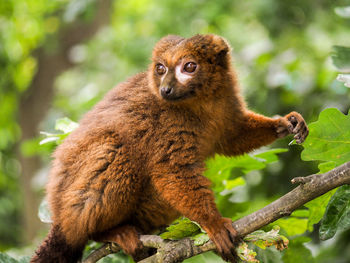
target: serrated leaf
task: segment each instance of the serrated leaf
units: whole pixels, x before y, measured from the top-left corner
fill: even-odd
[[[300,157],[305,161],[318,160],[329,162],[332,161],[336,167],[350,160],[350,119],[349,115],[345,115],[335,108],[330,108],[320,112],[319,120],[309,125],[310,133],[303,145],[304,149]]]
[[[194,244],[197,246],[200,246],[204,244],[210,240],[209,237],[206,233],[201,233],[197,234],[191,237],[192,240],[194,240]]]
[[[344,18],[350,18],[350,6],[346,6],[344,7],[336,7],[334,10],[336,14]]]
[[[350,89],[350,74],[340,74],[337,76],[337,80],[341,82],[344,82],[344,86],[349,87]]]
[[[199,226],[198,225],[187,218],[182,218],[177,220],[172,224],[168,227],[166,228],[166,232],[163,233],[159,236],[164,239],[178,240],[187,237],[193,236],[197,234],[201,231]]]
[[[48,203],[46,199],[43,199],[39,206],[38,215],[39,218],[42,222],[47,223],[52,223],[51,214],[50,210],[49,209]]]
[[[333,46],[333,50],[332,55],[333,64],[342,72],[350,72],[350,47],[338,46]]]
[[[78,123],[75,122],[66,117],[58,119],[56,121],[55,129],[61,131],[62,131],[66,134],[71,132],[79,126]]]
[[[324,240],[328,239],[334,236],[337,231],[349,229],[350,227],[350,185],[344,185],[339,187],[335,194],[334,194],[329,202],[319,230],[320,238]]]

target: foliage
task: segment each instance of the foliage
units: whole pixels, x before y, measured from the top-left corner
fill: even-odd
[[[146,69],[152,47],[159,38],[167,34],[176,34],[188,36],[198,33],[214,33],[224,36],[234,47],[234,59],[246,100],[252,109],[267,115],[284,114],[296,109],[308,120],[315,120],[320,111],[330,106],[336,106],[342,113],[349,110],[349,55],[348,50],[349,10],[345,1],[281,1],[277,0],[263,1],[206,1],[190,0],[186,1],[122,0],[114,2],[112,22],[89,42],[81,43],[72,49],[68,58],[75,67],[60,75],[55,81],[55,96],[51,107],[38,130],[51,130],[56,120],[65,115],[76,121],[88,110],[112,87],[135,73]],[[21,173],[16,146],[21,134],[17,119],[21,98],[24,98],[39,67],[36,50],[43,48],[53,55],[60,40],[59,33],[77,20],[84,21],[93,16],[95,0],[54,1],[42,0],[7,0],[0,3],[0,208],[0,250],[21,245],[22,199],[19,185]],[[246,155],[235,161],[221,157],[209,161],[207,174],[213,182],[218,206],[223,215],[234,219],[260,208],[291,189],[291,185],[285,182],[294,177],[314,173],[316,161],[299,162],[300,147],[291,145],[288,152],[281,154],[279,163],[270,161],[270,157],[275,158],[273,152],[266,151],[269,156],[260,156],[256,153]],[[304,245],[308,240],[294,238],[294,234],[308,235],[313,229],[313,225],[320,221],[334,191],[308,203],[289,217],[276,222],[290,241],[289,249],[283,255],[274,249],[253,248],[261,262],[290,262],[312,260],[310,251]],[[18,147],[25,156],[41,156],[45,170],[52,150],[68,133],[63,132],[58,134],[49,132],[46,142],[54,139],[56,143],[39,144],[40,138],[32,138]],[[195,262],[223,262],[214,253],[197,256]],[[326,158],[318,165],[321,172],[331,169],[337,161]],[[327,231],[342,225],[340,218],[328,217],[327,211],[323,222],[333,222]],[[324,251],[330,262],[345,255],[344,251],[337,254],[318,248],[321,256]],[[129,260],[126,256],[111,256],[102,262],[125,262]],[[44,176],[38,176],[28,183],[37,187],[45,183]],[[340,73],[336,81],[337,74],[328,59],[333,44],[332,58]],[[341,203],[336,194],[329,205],[339,208]],[[286,147],[289,138],[276,143],[273,147]],[[335,128],[325,120],[327,129],[322,128],[322,135]],[[341,243],[337,238],[334,248],[350,241],[345,238]],[[312,152],[312,146],[305,145],[305,152]],[[310,140],[317,131],[310,132]],[[199,233],[198,241],[205,237]],[[338,113],[336,119],[343,117]]]
[[[346,186],[339,187],[335,194],[332,197],[328,204],[326,212],[323,218],[323,220],[319,230],[321,239],[324,240],[328,239],[334,236],[337,230],[338,231],[350,229],[350,185],[344,185]]]
[[[333,237],[337,231],[350,229],[350,223],[349,219],[350,209],[349,205],[350,201],[349,192],[350,188],[348,184],[343,186],[339,187],[328,203],[326,212],[323,217],[319,232],[320,234],[320,238],[324,240]],[[349,135],[350,121],[350,109],[347,117],[338,112],[334,111],[332,116],[330,111],[329,113],[330,117],[333,121],[335,127],[337,127],[337,131],[333,134],[336,139],[345,139],[342,142],[343,146],[335,144],[334,146],[337,150],[336,156],[330,156],[326,163],[321,163],[323,170],[329,170],[334,165],[338,165],[350,160],[350,142],[346,136]],[[332,58],[335,66],[342,72],[350,73],[350,48],[342,46],[334,46],[334,50]],[[342,17],[349,18],[349,13],[350,7],[335,8],[335,12]],[[350,74],[339,74],[337,80],[342,81],[346,87],[350,87]],[[328,125],[327,129],[332,126]]]
[[[265,249],[269,247],[274,246],[279,250],[283,250],[287,248],[289,242],[287,238],[283,236],[278,234],[279,230],[279,226],[275,226],[271,231],[267,232],[259,230],[247,235],[243,240],[237,247],[236,250],[237,254],[241,260],[252,263],[260,261],[256,259],[257,253],[248,247],[248,242],[262,249]],[[190,237],[194,242],[198,246],[202,245],[208,241],[209,239],[206,233],[195,223],[186,218],[182,218],[177,220],[171,225],[167,228],[165,232],[160,235],[163,239],[178,240],[183,238]],[[189,259],[184,262],[198,261],[196,259]]]
[[[41,46],[48,37],[54,35],[57,31],[61,22],[57,15],[57,11],[64,7],[68,1],[59,1],[41,0],[43,1],[29,0],[20,1],[12,0],[8,0],[0,2],[0,113],[0,219],[0,251],[22,242],[22,234],[21,223],[23,219],[20,215],[24,208],[22,204],[22,192],[19,186],[20,165],[18,159],[18,155],[17,143],[21,135],[21,130],[18,124],[18,111],[20,104],[20,99],[27,89],[30,84],[37,69],[37,61],[33,53],[34,50]],[[36,143],[31,146],[30,152],[38,155],[38,147]]]
[[[304,150],[301,156],[304,161],[319,160],[328,163],[322,163],[319,167],[321,172],[325,172],[350,160],[350,115],[345,115],[336,109],[327,109],[320,113],[318,121],[309,125],[310,133],[304,144]]]
[[[350,115],[345,115],[336,109],[331,108],[323,111],[320,115],[318,121],[309,125],[310,131],[310,135],[306,140],[304,144],[305,149],[302,153],[302,159],[306,161],[315,160],[324,161],[319,164],[320,172],[325,172],[350,160]],[[349,186],[346,185],[341,187],[337,190],[336,194],[332,191],[310,202],[307,206],[311,207],[310,213],[314,218],[312,223],[317,223],[323,216],[323,220],[320,229],[320,235],[321,239],[327,239],[333,237],[337,229],[342,230],[350,228],[348,217],[350,210],[348,206],[350,199],[348,192]],[[328,203],[326,213],[322,216],[327,204]],[[330,203],[327,202],[331,198]]]
[[[20,259],[16,259],[12,257],[7,254],[3,253],[0,252],[0,262],[5,263],[28,263],[30,259],[29,257],[21,257]]]
[[[54,134],[46,132],[40,132],[47,137],[40,141],[40,145],[51,142],[56,142],[56,144],[60,144],[74,129],[78,127],[78,123],[75,122],[66,117],[64,117],[56,120],[55,129],[56,130],[64,132],[59,134]]]
[[[266,167],[267,164],[277,161],[278,159],[276,154],[279,153],[286,152],[287,149],[277,148],[275,149],[268,150],[258,153],[250,154],[246,154],[236,157],[228,157],[217,155],[213,158],[206,161],[207,169],[205,172],[205,176],[209,178],[213,183],[213,189],[218,193],[224,190],[230,190],[240,185],[244,185],[245,182],[242,176],[238,176],[233,173],[233,169],[239,169],[244,175],[254,170],[260,170]]]
[[[262,230],[258,230],[244,237],[244,241],[251,242],[255,245],[262,249],[266,249],[267,247],[274,246],[279,250],[283,250],[287,247],[289,242],[287,238],[282,235],[279,234],[280,227],[276,226],[273,229],[268,232],[266,232]]]
[[[326,109],[319,115],[319,120],[309,125],[310,133],[303,146],[302,159],[306,161],[317,160],[324,161],[319,166],[321,172],[325,172],[350,160],[350,140],[348,144],[350,125],[349,115],[345,115],[335,109]],[[323,240],[332,237],[338,229],[342,230],[350,228],[349,213],[349,186],[342,186],[338,190],[335,195],[333,190],[305,205],[310,210],[297,210],[288,218],[283,218],[276,221],[272,225],[282,227],[289,237],[297,236],[313,230],[313,224],[318,223],[323,216],[323,221],[320,230],[320,235]],[[273,149],[259,154],[245,155],[240,157],[230,158],[218,156],[207,162],[208,168],[206,174],[214,183],[214,189],[219,193],[228,189],[244,185],[245,181],[241,176],[231,180],[233,169],[238,168],[247,173],[255,169],[261,169],[265,167],[267,162],[276,160],[276,153],[285,151],[282,149]],[[314,261],[310,251],[302,244],[311,240],[299,237],[299,239],[293,239],[289,250],[284,254],[283,258],[284,262],[293,262],[307,258],[309,263]],[[168,238],[177,239],[189,236],[197,235],[200,229],[195,223],[191,223],[188,219],[185,219],[183,224],[178,222],[168,228],[168,232],[162,234],[162,238]],[[263,248],[274,243],[266,236],[262,233],[260,240],[255,242],[258,247]],[[244,240],[247,241],[253,241],[249,234]],[[253,235],[260,234],[257,230]],[[255,257],[249,262],[255,262]]]
[[[213,183],[213,188],[217,195],[217,202],[219,207],[227,206],[230,211],[232,216],[237,212],[232,208],[234,201],[227,201],[231,204],[226,204],[227,200],[225,196],[230,196],[235,193],[235,188],[241,186],[245,186],[245,179],[241,176],[237,176],[237,171],[241,171],[244,175],[252,171],[264,169],[267,164],[278,161],[277,153],[282,153],[288,151],[285,149],[270,149],[261,152],[234,157],[227,157],[216,155],[214,158],[207,160],[207,169],[205,174]],[[204,231],[199,227],[197,223],[193,222],[186,218],[177,220],[171,225],[160,236],[165,239],[172,239],[177,240],[186,237],[191,237],[194,241],[196,245],[201,245],[206,242],[208,238]],[[259,247],[264,249],[267,247],[274,245],[280,249],[284,249],[288,243],[288,239],[282,236],[278,235],[279,227],[275,225],[274,229],[266,233],[261,230],[253,233],[245,237],[243,241],[248,241]],[[240,258],[248,262],[260,262],[255,258],[257,253],[250,249],[247,244],[243,242],[236,250]]]
[[[168,239],[177,240],[181,239],[185,237],[193,236],[199,233],[200,232],[200,228],[197,224],[186,218],[182,218],[184,219],[179,219],[175,221],[168,227],[167,227],[165,232],[160,235],[163,239]]]

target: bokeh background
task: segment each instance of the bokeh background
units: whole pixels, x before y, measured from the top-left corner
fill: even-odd
[[[304,1],[300,0],[253,0],[247,1],[225,0],[210,1],[202,0],[35,0],[1,0],[0,5],[0,252],[9,250],[22,255],[30,255],[47,230],[47,226],[39,221],[37,214],[39,204],[43,197],[53,144],[38,145],[42,137],[38,131],[54,132],[55,119],[66,116],[76,121],[118,83],[138,72],[146,70],[153,45],[162,37],[168,34],[175,34],[188,37],[198,33],[214,33],[225,37],[233,47],[234,64],[238,72],[242,91],[251,109],[269,116],[285,114],[293,110],[300,112],[308,122],[316,120],[320,110],[329,107],[335,107],[346,113],[350,106],[349,91],[344,85],[336,80],[337,72],[330,58],[333,45],[350,45],[350,21],[336,14],[337,7],[349,5],[349,1],[319,0]],[[302,146],[288,146],[291,137],[275,142],[274,147],[286,147],[289,151],[281,155],[279,162],[269,166],[261,172],[250,176],[255,183],[250,186],[247,198],[256,204],[264,204],[291,189],[290,178],[306,175],[316,172],[316,164],[299,160]],[[314,239],[310,246],[316,262],[350,262],[350,257],[345,256],[345,244],[350,241],[349,232],[342,232],[326,244],[318,242],[317,233],[307,233]]]

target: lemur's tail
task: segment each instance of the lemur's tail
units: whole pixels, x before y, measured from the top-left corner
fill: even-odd
[[[61,263],[75,263],[82,257],[82,253],[84,246],[79,244],[79,247],[73,247],[67,244],[66,240],[61,231],[59,226],[55,226],[53,225],[47,237],[36,251],[30,262],[33,263],[46,263],[50,262]]]

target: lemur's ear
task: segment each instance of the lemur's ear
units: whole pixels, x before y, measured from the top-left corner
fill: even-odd
[[[212,43],[213,43],[215,48],[214,49],[218,54],[220,53],[225,54],[229,53],[231,50],[231,48],[226,39],[220,36],[214,35],[210,35],[208,36],[212,38]]]
[[[217,65],[218,64],[222,66],[225,66],[228,60],[229,55],[231,51],[231,48],[227,41],[227,40],[222,37],[215,35],[211,35],[212,39],[213,47],[214,45],[214,50],[213,50],[215,53]]]
[[[230,62],[230,56],[231,48],[227,41],[227,40],[222,37],[212,34],[209,34],[205,35],[197,35],[193,37],[193,40],[201,51],[201,52],[207,54],[205,55],[211,58],[211,62],[224,67],[227,67]]]

